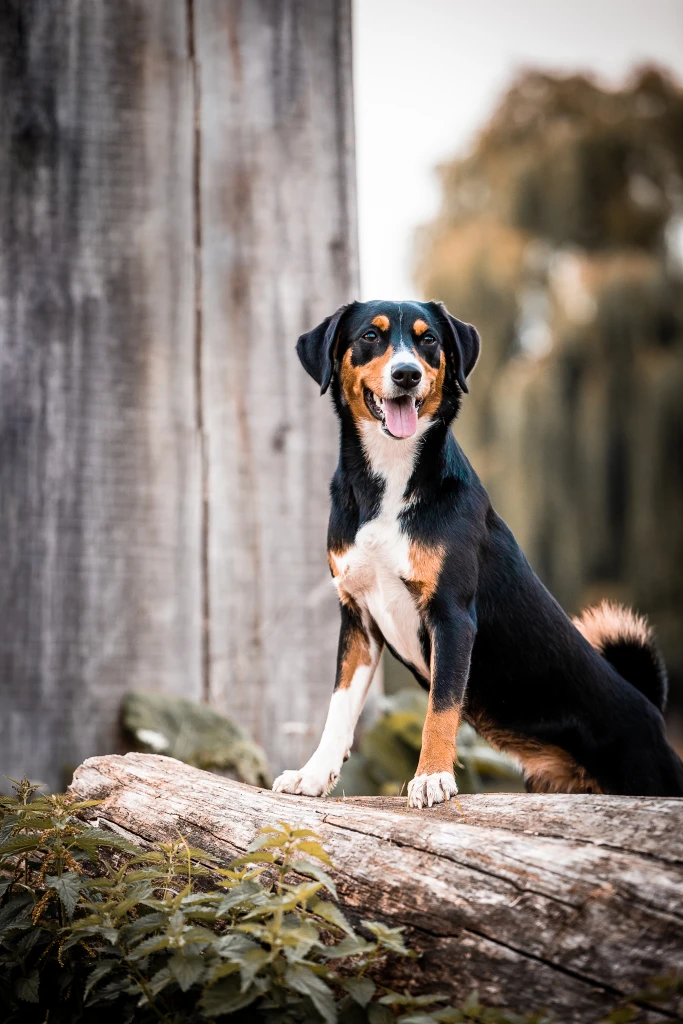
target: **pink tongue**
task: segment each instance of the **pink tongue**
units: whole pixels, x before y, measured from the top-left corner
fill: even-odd
[[[395,399],[385,399],[383,407],[388,430],[395,438],[406,438],[411,436],[415,433],[417,426],[417,411],[413,399],[406,397]]]

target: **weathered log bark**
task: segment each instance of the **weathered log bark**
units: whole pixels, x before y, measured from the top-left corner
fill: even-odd
[[[352,919],[375,918],[406,927],[407,942],[424,955],[418,963],[396,959],[382,978],[386,983],[447,992],[456,1001],[477,987],[484,1002],[527,1012],[547,1007],[562,1021],[594,1021],[651,977],[671,968],[683,969],[683,801],[599,796],[464,795],[458,802],[425,811],[409,811],[401,798],[368,798],[319,800],[276,794],[231,782],[161,756],[130,754],[89,759],[76,770],[71,789],[79,796],[105,801],[92,812],[141,841],[161,841],[184,834],[192,843],[226,860],[243,852],[260,826],[278,819],[307,823],[319,832],[337,867],[336,879],[342,902]],[[672,1015],[652,1009],[650,1020],[669,1020]]]

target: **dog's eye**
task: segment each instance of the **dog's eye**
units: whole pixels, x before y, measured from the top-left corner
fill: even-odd
[[[370,342],[374,342],[377,338],[377,333],[371,330],[366,332],[363,336],[363,340]]]
[[[426,333],[421,340],[423,344],[430,345],[435,343],[436,339],[434,334]]]

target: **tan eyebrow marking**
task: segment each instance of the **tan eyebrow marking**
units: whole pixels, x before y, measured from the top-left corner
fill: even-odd
[[[372,322],[372,325],[378,328],[383,331],[388,331],[390,324],[389,318],[385,314],[380,314],[375,317]]]
[[[428,329],[428,325],[423,319],[419,318],[413,323],[413,329],[415,333],[419,336],[426,332]]]

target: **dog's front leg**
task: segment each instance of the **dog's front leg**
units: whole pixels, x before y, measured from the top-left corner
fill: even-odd
[[[301,770],[286,770],[274,781],[273,790],[282,792],[313,796],[324,796],[333,788],[338,779],[342,763],[348,756],[357,723],[378,663],[383,644],[372,623],[363,621],[360,612],[344,604],[340,608],[342,617],[335,684],[323,733],[317,749]]]
[[[427,713],[423,729],[421,752],[416,774],[408,786],[409,806],[420,808],[448,800],[458,792],[453,770],[456,757],[456,740],[467,683],[475,631],[472,618],[465,610],[444,613],[432,627],[431,681]]]

